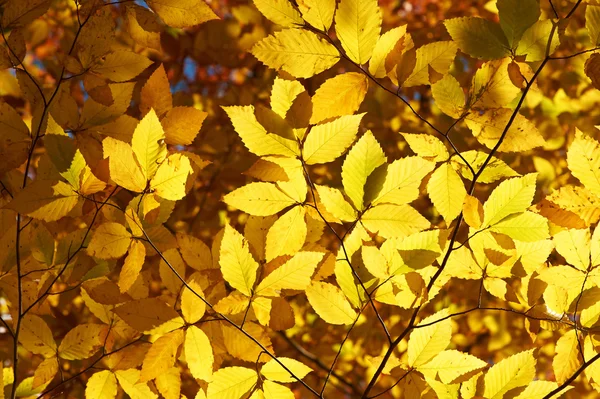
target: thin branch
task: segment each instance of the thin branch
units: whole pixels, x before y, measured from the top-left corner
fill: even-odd
[[[143,228],[138,225],[140,228],[148,243],[160,257],[187,289],[188,289],[207,306],[226,322],[239,331],[256,344],[263,351],[270,357],[273,359],[286,371],[314,395],[318,397],[322,396],[306,383],[299,378],[284,364],[259,341],[230,319],[221,313],[217,312],[212,304],[190,286],[158,248],[156,246]]]
[[[335,365],[342,351],[343,347],[349,336],[359,319],[366,306],[365,304],[359,311],[355,319],[351,325],[344,338],[340,344],[340,346],[335,356],[331,366],[328,373],[326,377],[322,388],[320,392],[320,397],[323,398],[324,392],[335,367]]]
[[[584,54],[600,50],[600,47],[596,47],[594,48],[585,50],[574,53],[570,55],[566,56],[549,57],[550,60],[561,60],[568,59]]]
[[[369,399],[373,399],[378,397],[386,393],[391,390],[397,385],[415,369],[413,369],[411,368],[398,379],[397,380],[395,383],[383,391],[375,395],[368,398]]]
[[[600,352],[593,357],[589,360],[580,366],[575,373],[568,378],[565,382],[555,389],[542,398],[544,399],[550,399],[570,385],[585,369],[591,365],[600,358]]]
[[[340,46],[329,36],[327,32],[317,29],[308,25],[303,27],[323,36],[329,43],[335,47],[341,56],[343,58],[349,62],[378,86],[387,92],[393,95],[402,101],[418,119],[448,141],[454,151],[468,167],[472,169],[469,163],[457,149],[452,141],[448,137],[450,130],[465,116],[463,116],[453,123],[449,129],[445,132],[438,128],[430,122],[417,111],[414,108],[407,99],[400,95],[400,91],[401,87],[398,87],[395,91],[385,86],[374,76],[367,70],[366,70],[359,64],[352,60]]]
[[[351,262],[344,244],[344,238],[346,234],[351,230],[349,228],[342,238],[340,236],[326,219],[317,206],[314,183],[312,181],[303,159],[301,159],[302,164],[305,176],[314,201],[314,207],[321,218],[330,230],[337,238],[344,253],[344,259],[349,266],[353,274],[357,279],[361,287],[367,296],[369,302],[376,315],[377,318],[385,333],[389,343],[392,342],[390,333],[373,300],[371,295],[364,284]],[[361,214],[359,214],[355,222],[356,223],[360,218]]]
[[[14,333],[6,321],[0,315],[0,321],[4,326],[4,327],[12,338],[14,338]]]
[[[577,9],[581,3],[582,1],[583,0],[578,0],[577,2],[566,16],[564,19],[566,20],[566,19],[570,18]]]
[[[477,181],[498,149],[502,144],[507,134],[522,106],[527,95],[536,79],[539,75],[548,61],[549,57],[550,46],[557,26],[554,23],[548,39],[546,50],[546,56],[528,83],[522,94],[520,99],[495,146],[493,148],[478,171],[473,177],[469,191],[472,196]],[[414,328],[417,317],[422,305],[420,305],[415,309],[407,326],[395,341],[394,340],[384,355],[380,365],[372,377],[361,399],[366,399],[370,391],[376,383],[390,357],[395,349],[408,333]],[[459,229],[463,220],[463,213],[461,212],[458,217],[452,233],[448,249],[438,269],[429,282],[427,286],[427,291],[429,292],[445,268],[447,264],[457,238]],[[572,14],[581,0],[577,4],[566,18]]]
[[[560,18],[554,5],[552,0],[549,0],[549,3],[555,16],[556,19]]]
[[[294,340],[286,335],[284,331],[280,331],[279,334],[284,340],[302,356],[306,358],[312,362],[321,369],[325,371],[329,371],[331,369],[325,365],[316,355],[310,352],[303,347]],[[332,371],[331,375],[337,379],[341,383],[351,389],[356,395],[360,395],[360,393],[356,387],[345,379],[345,378],[336,372]]]
[[[136,343],[141,342],[145,342],[141,340],[142,336],[130,342],[119,348],[109,352],[105,352],[84,369],[80,371],[72,376],[62,381],[53,387],[46,390],[38,396],[41,398],[48,394],[57,389],[61,386],[77,378],[95,367],[96,364],[106,357],[116,353]]]

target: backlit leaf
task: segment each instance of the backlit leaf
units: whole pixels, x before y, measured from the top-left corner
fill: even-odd
[[[208,384],[207,399],[239,399],[255,385],[258,379],[257,371],[248,368],[240,367],[226,367],[220,369],[214,373],[212,382]]]
[[[357,315],[356,313],[340,289],[330,284],[321,282],[315,282],[305,289],[307,297],[311,305],[317,314],[326,322],[330,324],[353,324]]]
[[[232,286],[247,296],[251,296],[252,291],[256,278],[256,273],[258,269],[258,264],[253,258],[249,250],[248,244],[244,237],[236,230],[230,226],[226,225],[220,249],[220,261],[221,271],[226,281]]]
[[[337,63],[340,57],[339,53],[336,48],[323,39],[319,38],[316,34],[305,30],[295,29],[285,29],[285,30],[277,32],[256,44],[252,49],[252,54],[262,62],[271,68],[278,69],[282,69],[297,78],[307,78],[324,71],[330,68]]]
[[[317,164],[330,162],[341,156],[355,140],[360,122],[364,114],[357,114],[359,115],[343,116],[333,121],[314,126],[310,131],[306,138],[303,149],[303,158],[307,164]]]
[[[264,364],[260,371],[262,375],[263,375],[270,380],[285,383],[294,382],[298,380],[295,377],[302,380],[306,375],[312,371],[312,369],[297,360],[285,357],[278,357],[277,360],[273,359]],[[286,370],[284,368],[280,363],[282,363],[292,374]]]

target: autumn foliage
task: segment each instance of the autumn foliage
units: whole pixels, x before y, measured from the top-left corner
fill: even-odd
[[[600,391],[600,188],[600,50],[600,3],[596,0],[411,0],[212,0],[0,0],[0,398],[174,399],[415,398],[513,399],[596,398]]]

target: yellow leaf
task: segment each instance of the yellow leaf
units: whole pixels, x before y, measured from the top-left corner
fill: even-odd
[[[297,1],[299,9],[305,21],[306,21],[316,28],[324,31],[328,31],[332,23],[336,5],[335,0],[301,0]]]
[[[199,132],[208,113],[204,112],[192,107],[185,107],[175,107],[169,110],[161,121],[161,123],[165,132],[165,143],[173,145],[190,145],[192,143]]]
[[[590,264],[590,257],[591,245],[589,229],[567,229],[554,234],[554,242],[557,252],[571,265],[582,271],[587,271]]]
[[[593,46],[598,46],[600,43],[600,7],[591,5],[587,5],[585,15],[586,27]]]
[[[306,199],[308,187],[304,173],[304,169],[300,160],[299,159],[276,157],[265,157],[263,160],[274,163],[283,169],[287,177],[287,180],[279,181],[278,180],[277,185],[282,191],[293,199],[298,203],[303,203]]]
[[[563,334],[556,343],[555,350],[556,354],[552,361],[552,365],[556,381],[560,384],[564,383],[569,378],[577,371],[582,364],[582,361],[579,350],[578,332],[573,329]]]
[[[295,80],[289,80],[283,79],[277,76],[272,87],[270,101],[270,105],[273,112],[274,112],[282,118],[285,118],[288,112],[292,106],[296,98],[305,91],[303,85],[299,82]]]
[[[231,314],[236,314],[246,310],[248,308],[249,298],[238,291],[234,291],[229,295],[219,301],[214,307],[215,311],[220,313]]]
[[[32,397],[39,396],[46,388],[50,381],[45,384],[41,385],[36,388],[33,388],[34,377],[28,377],[20,381],[17,387],[16,392],[16,397]],[[12,371],[9,369],[5,369],[5,371]]]
[[[398,42],[406,33],[406,25],[394,28],[380,36],[374,48],[369,64],[369,71],[374,77],[381,78],[385,77],[387,72],[385,66],[385,62],[387,57],[392,51]]]
[[[370,273],[374,276],[381,279],[385,279],[389,276],[387,260],[378,248],[374,246],[362,246],[362,259],[365,266]]]
[[[394,246],[399,252],[405,264],[414,269],[421,269],[432,264],[436,257],[441,254],[447,235],[446,230],[436,229],[416,233],[402,239],[398,239]]]
[[[494,148],[502,136],[504,130],[512,116],[514,110],[504,108],[486,110],[483,114],[477,113],[470,113],[465,119],[467,125],[479,142],[490,149]],[[521,114],[517,113],[514,120],[505,136],[498,150],[501,152],[516,152],[527,151],[545,144],[545,141],[535,125]]]
[[[3,207],[14,210],[23,215],[26,215],[36,219],[40,219],[49,222],[57,221],[67,215],[76,206],[79,201],[79,195],[74,191],[70,185],[62,181],[54,182],[47,180],[36,180],[17,193],[11,201]]]
[[[310,279],[319,263],[322,259],[324,254],[320,252],[307,252],[303,251],[297,253],[288,261],[273,271],[262,280],[256,289],[256,293],[265,296],[279,296],[282,289],[304,290],[310,283]]]
[[[523,212],[523,213],[506,217],[506,218],[490,227],[490,231],[507,235],[515,240],[530,242],[543,240],[549,237],[548,219],[538,214],[531,212]]]
[[[110,96],[113,100],[111,105],[107,105],[101,104],[89,98],[84,104],[81,116],[82,129],[104,124],[118,118],[124,114],[131,103],[132,95],[135,83],[130,82],[124,83],[116,83],[108,84],[110,92]],[[91,28],[89,23],[85,28]]]
[[[483,206],[485,215],[483,223],[483,227],[487,227],[495,224],[510,215],[523,212],[530,206],[534,196],[536,187],[536,174],[529,174],[522,177],[514,178],[506,180],[496,187]]]
[[[509,66],[512,61],[509,57],[504,59],[491,61],[483,64],[476,72],[474,76],[471,91],[472,95],[471,106],[474,108],[499,108],[507,106],[521,93],[520,87],[516,87],[512,82],[509,73]]]
[[[369,129],[350,150],[342,166],[342,182],[346,193],[354,205],[358,210],[364,210],[365,185],[369,177],[377,168],[385,163],[387,159],[379,144]],[[351,213],[355,214],[353,209]]]
[[[140,165],[134,156],[133,149],[127,144],[111,137],[107,137],[103,141],[104,158],[109,158],[109,167],[111,178],[116,184],[122,187],[135,192],[142,192],[146,187],[147,182]]]
[[[478,179],[478,182],[485,183],[490,183],[506,177],[514,177],[520,175],[512,169],[503,161],[493,156]],[[476,173],[480,169],[488,155],[486,153],[474,150],[462,152],[461,154],[466,161],[472,166]],[[464,162],[463,160],[456,156],[451,158],[451,162],[453,166],[465,179],[472,180],[473,178],[473,174]]]
[[[437,313],[422,320],[413,331],[410,336],[407,349],[409,366],[416,367],[423,365],[440,353],[450,344],[452,333],[452,324],[450,318],[443,319],[448,315],[447,308]]]
[[[57,346],[54,340],[52,332],[46,323],[41,317],[32,314],[28,314],[22,318],[19,337],[19,341],[24,348],[33,353],[42,355],[45,357],[52,357],[56,355]]]
[[[177,235],[177,240],[180,250],[180,252],[187,265],[197,270],[203,270],[213,268],[212,255],[207,245],[201,240],[191,235],[179,233]]]
[[[367,190],[367,204],[370,199],[374,199],[372,203],[375,205],[383,203],[406,204],[411,202],[419,197],[419,188],[424,177],[432,171],[435,167],[435,163],[419,157],[406,157],[395,161],[387,167],[386,173],[379,176],[373,184],[373,187]]]
[[[146,298],[128,302],[115,308],[114,312],[126,322],[130,326],[139,332],[143,332],[149,334],[156,334],[165,333],[180,328],[184,326],[184,321],[173,308],[158,298]]]
[[[313,110],[310,121],[311,124],[315,124],[330,118],[345,115],[351,115],[358,110],[367,92],[368,86],[368,79],[363,73],[350,72],[341,74],[327,80],[318,88],[312,98]]]
[[[503,359],[490,368],[484,378],[485,387],[484,396],[490,399],[501,399],[505,393],[514,388],[529,385],[535,376],[535,372],[536,360],[533,355],[533,350],[527,350]]]
[[[270,216],[296,203],[293,199],[286,195],[273,184],[261,182],[257,182],[248,184],[226,195],[223,199],[225,203],[242,211],[255,216]]]
[[[239,367],[226,367],[220,369],[215,373],[213,375],[213,381],[208,386],[207,395],[207,399],[239,399],[255,385],[258,379],[257,372],[249,368]]]
[[[518,257],[520,262],[528,274],[531,274],[546,262],[554,247],[552,240],[541,240],[543,241],[527,242],[515,242]]]
[[[477,198],[467,194],[465,197],[462,210],[464,219],[467,224],[471,227],[477,229],[480,227],[483,221],[484,215],[483,207],[481,203]]]
[[[248,243],[240,233],[227,223],[221,243],[219,261],[223,277],[233,288],[237,289],[248,297],[252,295],[252,289],[256,280],[256,275],[258,268],[258,264],[254,259],[250,253]]]
[[[206,306],[205,302],[196,295],[197,293],[201,298],[205,298],[201,286],[194,280],[192,280],[187,283],[194,291],[193,293],[188,287],[184,287],[181,296],[181,309],[183,316],[187,323],[191,324],[195,323],[201,319],[205,312]]]
[[[336,34],[349,58],[358,64],[364,64],[370,59],[381,30],[382,16],[377,0],[342,0],[338,5],[337,11],[335,15],[335,26]]]
[[[137,126],[133,134],[131,147],[141,168],[145,180],[149,180],[154,176],[157,171],[158,165],[163,162],[167,154],[167,149],[164,143],[165,135],[161,124],[155,112],[152,108],[144,117]],[[125,162],[132,162],[129,159]]]
[[[432,389],[435,393],[438,399],[459,399],[459,390],[462,384],[445,384],[439,381],[432,379],[426,377],[425,379],[427,383]]]
[[[286,143],[276,139],[278,136],[269,133],[257,120],[253,106],[230,106],[223,108],[232,122],[235,130],[238,134],[247,148],[253,153],[259,156],[270,155],[282,155],[292,157],[296,155],[293,149],[287,148]]]
[[[257,9],[269,20],[283,27],[291,27],[304,25],[304,22],[300,14],[292,5],[288,0],[252,0]]]
[[[79,180],[78,184],[80,193],[86,196],[97,193],[98,192],[103,191],[106,186],[105,182],[97,178],[92,172],[88,165],[86,165],[79,176]]]
[[[87,248],[88,255],[103,259],[119,258],[124,255],[127,251],[131,242],[132,235],[122,224],[114,222],[107,222],[96,228]]]
[[[376,232],[384,238],[403,237],[421,231],[430,227],[430,222],[411,206],[405,205],[382,204],[369,209],[362,215],[361,220],[366,229],[374,233]]]
[[[181,375],[179,367],[176,365],[170,368],[165,372],[159,375],[155,380],[155,384],[159,391],[162,396],[166,399],[179,399],[183,397],[185,399],[185,395],[181,395]]]
[[[531,382],[527,386],[515,399],[543,399],[549,394],[559,387],[559,386],[556,382],[536,380]],[[572,386],[567,386],[560,392],[563,394],[574,387]]]
[[[188,176],[193,172],[189,158],[180,154],[172,154],[160,165],[150,183],[150,188],[154,190],[157,195],[167,200],[176,201],[185,197],[185,187]]]
[[[569,147],[567,154],[567,162],[572,174],[589,190],[600,197],[600,144],[592,138],[583,134],[581,131],[577,130],[575,139]]]
[[[140,113],[144,116],[153,108],[157,115],[162,118],[168,111],[172,109],[172,96],[168,78],[163,64],[161,64],[152,74],[141,89],[140,98]]]
[[[34,376],[32,383],[32,389],[35,389],[41,386],[45,386],[54,379],[59,369],[59,365],[56,357],[46,359],[39,364],[35,371]],[[4,399],[1,393],[0,398]],[[0,384],[1,388],[3,384]]]
[[[88,380],[86,385],[85,394],[85,399],[112,399],[116,397],[117,391],[117,383],[115,374],[108,370],[100,371],[92,375]]]
[[[317,164],[331,162],[343,154],[356,138],[360,122],[365,113],[361,114],[342,116],[333,121],[314,126],[310,131],[305,140],[302,153],[304,159],[307,164]]]
[[[139,381],[141,372],[137,369],[132,368],[125,370],[116,370],[115,375],[120,385],[128,396],[129,395],[131,399],[156,399],[157,395],[150,389],[146,383],[140,383]]]
[[[148,0],[147,3],[153,11],[155,11],[166,24],[175,28],[182,28],[195,26],[211,20],[218,19],[217,15],[214,12],[203,0]]]
[[[184,348],[186,360],[191,373],[194,378],[203,380],[208,382],[212,381],[213,371],[213,361],[214,363],[213,350],[210,341],[206,334],[199,328],[192,325],[186,331]]]
[[[464,184],[461,178],[449,163],[443,163],[432,175],[427,186],[427,191],[432,202],[437,210],[444,218],[447,226],[461,213],[464,199],[467,194]]]
[[[131,244],[128,255],[126,257],[120,272],[118,284],[121,293],[128,291],[134,283],[138,277],[144,263],[146,254],[145,247],[141,242],[134,240]]]
[[[447,160],[449,156],[446,146],[437,138],[431,135],[423,134],[401,133],[401,134],[407,142],[412,151],[416,153],[419,156],[435,162],[442,162]]]
[[[330,68],[339,61],[340,55],[337,49],[332,45],[314,33],[301,29],[285,29],[263,39],[254,46],[251,51],[254,56],[269,67],[277,70],[282,69],[297,78],[308,78],[313,76]]]
[[[540,61],[544,59],[547,51],[550,34],[553,32],[552,42],[549,49],[549,55],[553,53],[560,43],[558,29],[553,30],[553,21],[549,19],[537,21],[525,31],[516,49],[515,54],[522,56],[526,56],[525,61],[530,62]]]
[[[441,352],[428,362],[416,368],[427,376],[430,372],[435,379],[436,374],[444,384],[451,384],[460,377],[468,373],[488,367],[488,363],[470,354],[454,350],[446,350]]]
[[[175,361],[178,348],[183,343],[184,334],[182,330],[178,329],[160,337],[154,342],[146,354],[142,366],[140,378],[140,382],[146,382],[157,377],[172,367]]]
[[[294,399],[295,397],[294,393],[287,387],[268,380],[263,382],[264,398],[267,399]]]
[[[313,370],[304,364],[294,359],[283,357],[277,357],[276,359],[272,359],[265,363],[261,369],[261,374],[270,380],[278,382],[289,383],[302,379]]]
[[[315,185],[319,198],[320,202],[324,205],[325,209],[335,217],[343,221],[352,222],[357,219],[357,212],[350,203],[347,202],[340,190],[327,186]]]
[[[443,78],[436,82],[431,87],[432,95],[438,108],[447,115],[454,118],[459,118],[464,111],[465,103],[465,94],[460,84],[455,77],[447,73]]]
[[[157,16],[150,10],[140,6],[130,6],[126,8],[127,24],[127,30],[133,40],[141,46],[147,47],[161,51],[160,34],[163,28],[162,24],[158,20]]]
[[[121,82],[130,80],[136,77],[152,64],[151,60],[144,56],[131,51],[118,50],[107,54],[104,58],[104,62],[100,65],[92,67],[92,71],[97,73],[115,82]]]
[[[353,324],[357,318],[357,314],[348,301],[340,289],[330,284],[322,282],[313,282],[310,286],[306,288],[306,295],[311,305],[317,314],[326,322],[330,324]]]
[[[80,324],[68,332],[63,339],[58,349],[58,356],[64,359],[73,360],[87,359],[93,355],[104,345],[106,336],[108,332],[107,326],[100,324]]]
[[[600,262],[600,229],[597,225],[593,233],[591,238],[590,251],[591,266],[597,266]]]
[[[305,241],[307,232],[307,226],[305,220],[305,209],[301,206],[297,206],[292,208],[280,217],[269,230],[266,241],[266,258],[267,262],[272,260],[281,255],[293,255],[301,249]]]
[[[422,46],[416,50],[416,63],[412,72],[403,84],[404,87],[409,87],[427,84],[434,84],[439,78],[432,80],[431,77],[432,73],[442,75],[446,75],[455,58],[458,47],[454,42],[448,41],[439,41]]]
[[[241,360],[254,363],[259,358],[261,351],[260,347],[253,341],[237,329],[227,325],[221,324],[225,347],[229,355]],[[253,337],[268,350],[272,351],[272,344],[266,329],[255,323],[246,321],[244,325],[244,329],[246,333]],[[262,363],[268,359],[261,359]]]
[[[499,25],[485,19],[476,17],[464,17],[451,19],[444,21],[445,26],[452,38],[457,44],[462,51],[476,58],[483,59],[499,59],[510,55],[510,48],[507,40],[502,30]]]
[[[27,158],[30,144],[29,129],[15,109],[10,106],[5,101],[0,104],[0,129],[4,132],[0,136],[0,155],[2,162],[0,165],[0,175],[8,171],[21,165]]]
[[[46,13],[52,1],[44,0],[31,0],[33,1],[19,2],[7,2],[4,8],[1,23],[4,30],[18,26],[27,24]]]

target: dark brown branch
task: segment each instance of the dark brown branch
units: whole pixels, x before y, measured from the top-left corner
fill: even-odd
[[[331,369],[325,365],[318,357],[304,348],[294,340],[289,337],[283,332],[279,332],[279,335],[293,348],[302,356],[309,360],[324,371],[328,371]],[[341,383],[351,389],[354,394],[359,395],[361,394],[356,387],[339,374],[334,371],[330,374],[334,377]]]

